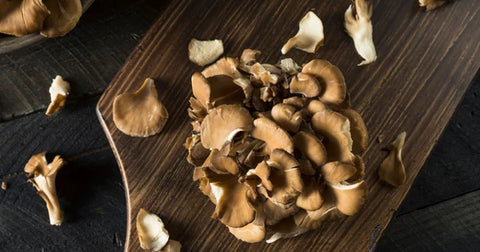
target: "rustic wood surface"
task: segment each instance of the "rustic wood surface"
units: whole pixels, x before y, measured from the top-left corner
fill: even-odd
[[[99,114],[121,169],[127,195],[127,248],[134,252],[139,249],[133,218],[141,207],[147,208],[164,218],[171,235],[182,242],[186,250],[259,250],[274,251],[283,248],[313,250],[367,250],[373,247],[408,191],[413,181],[466,91],[480,65],[478,24],[480,20],[479,5],[473,0],[457,1],[447,7],[426,14],[416,7],[416,2],[380,1],[375,3],[373,20],[375,41],[379,58],[373,65],[360,68],[355,65],[360,61],[342,27],[342,15],[350,1],[326,1],[315,3],[308,1],[246,1],[240,7],[237,2],[217,1],[193,1],[185,0],[168,6],[109,86],[98,104]],[[326,28],[326,44],[314,57],[297,51],[288,55],[300,62],[319,56],[337,65],[345,74],[354,107],[362,113],[372,138],[364,157],[368,166],[367,181],[370,187],[368,202],[362,211],[354,217],[335,221],[303,236],[269,245],[263,243],[248,245],[237,240],[218,222],[209,220],[214,207],[201,194],[191,179],[192,168],[185,160],[186,153],[181,144],[190,131],[186,111],[188,98],[191,94],[189,80],[191,73],[200,69],[187,61],[186,48],[189,40],[193,37],[201,39],[222,38],[226,46],[226,55],[239,55],[242,49],[248,47],[259,49],[264,53],[264,62],[276,62],[280,57],[279,50],[283,42],[296,32],[298,20],[312,7],[322,19]],[[111,105],[114,97],[120,93],[136,90],[146,76],[156,79],[160,96],[170,113],[170,119],[162,134],[145,139],[132,138],[124,135],[114,128],[111,116]],[[381,150],[384,145],[374,142],[377,135],[384,134],[386,144],[404,129],[409,136],[403,153],[408,175],[406,184],[396,189],[383,185],[375,174],[376,168],[384,157]]]

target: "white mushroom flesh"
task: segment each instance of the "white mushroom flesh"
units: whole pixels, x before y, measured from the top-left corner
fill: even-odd
[[[213,62],[222,55],[224,51],[223,44],[222,40],[211,40],[203,41],[195,39],[192,39],[188,46],[189,55],[189,59],[194,63],[198,65],[203,66],[207,65]]]
[[[64,105],[66,101],[67,96],[69,95],[70,89],[70,84],[66,81],[59,75],[57,75],[53,80],[49,90],[51,101],[47,109],[46,114],[46,115],[50,115],[60,110]]]
[[[142,207],[137,214],[136,225],[139,239],[141,247],[146,250],[158,251],[165,247],[165,246],[169,240],[169,233],[165,228],[164,224],[160,218],[156,215],[145,210]]]
[[[299,24],[299,29],[296,35],[288,40],[286,44],[284,44],[281,50],[282,54],[286,54],[290,49],[294,47],[303,51],[310,53],[315,53],[320,46],[323,45],[324,36],[323,27],[323,23],[317,15],[310,10],[302,19]]]

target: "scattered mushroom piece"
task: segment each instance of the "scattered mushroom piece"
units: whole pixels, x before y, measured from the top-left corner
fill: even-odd
[[[1,189],[3,190],[7,190],[7,184],[6,183],[2,181],[1,185]]]
[[[147,211],[142,208],[140,208],[136,218],[136,226],[141,248],[145,250],[158,251],[165,247],[169,240],[169,233],[165,228],[164,224],[160,218],[156,215]]]
[[[53,113],[57,112],[65,105],[67,96],[69,95],[70,88],[70,84],[63,79],[60,75],[57,75],[53,80],[50,88],[49,89],[50,96],[51,98],[51,102],[48,107],[45,114],[48,116],[52,115]]]
[[[62,223],[64,215],[59,203],[56,191],[55,182],[57,172],[64,166],[65,162],[58,154],[51,163],[47,163],[46,156],[46,151],[32,156],[25,166],[24,170],[29,178],[29,182],[36,188],[39,194],[45,202],[48,210],[50,224],[60,226]]]
[[[318,96],[321,92],[321,88],[316,78],[308,74],[300,73],[297,74],[297,75],[292,78],[289,86],[290,90],[291,93],[296,94],[300,94],[304,96],[309,98]]]
[[[180,243],[181,242],[175,241],[177,240],[172,240],[170,239],[165,246],[159,251],[162,252],[180,252],[182,247]]]
[[[302,97],[293,96],[288,98],[287,98],[282,101],[284,104],[288,104],[294,106],[298,109],[301,109],[305,107],[308,102],[308,101],[306,98]]]
[[[252,118],[249,113],[248,110],[239,105],[222,105],[215,108],[206,116],[201,125],[201,141],[204,147],[208,149],[212,148],[215,149],[221,149],[224,143],[232,139],[238,132],[247,132],[251,131],[253,127],[252,122]]]
[[[251,66],[250,71],[253,79],[261,82],[265,86],[270,86],[270,84],[277,84],[278,80],[279,80],[279,76],[266,69],[265,66],[259,63],[255,63]]]
[[[42,0],[11,0],[9,1],[0,1],[0,22],[0,33],[2,33],[17,36],[21,36],[42,30],[45,20],[50,13],[47,7]]]
[[[58,0],[44,0],[44,2],[50,12],[50,15],[46,17],[43,28],[40,33],[42,36],[49,37],[54,37],[63,36],[74,28],[78,22],[82,14],[82,5],[81,0],[70,0],[66,1]]]
[[[315,59],[304,65],[302,69],[302,73],[307,74],[314,76],[317,80],[321,87],[321,91],[319,96],[319,100],[325,103],[334,104],[341,104],[345,100],[346,96],[346,86],[344,77],[341,71],[337,67],[333,65],[328,61],[324,60]]]
[[[200,66],[204,66],[213,62],[222,55],[224,51],[223,44],[222,40],[209,40],[203,41],[195,39],[192,39],[188,45],[189,57],[190,61]]]
[[[318,167],[322,166],[327,160],[327,152],[324,146],[320,140],[314,135],[304,131],[300,131],[293,137],[294,143],[295,148],[299,150],[301,153]]]
[[[350,122],[350,128],[351,136],[353,141],[352,148],[353,153],[358,154],[363,153],[366,149],[368,145],[368,134],[366,126],[360,114],[356,111],[352,109],[339,109],[338,112],[348,118]]]
[[[299,23],[299,29],[296,35],[288,40],[286,44],[284,44],[281,50],[282,54],[286,54],[290,49],[294,47],[308,53],[315,53],[319,47],[323,45],[324,38],[323,27],[323,23],[317,15],[310,10],[302,19]]]
[[[153,79],[147,78],[139,89],[134,93],[126,93],[118,95],[114,100],[113,105],[113,120],[117,128],[124,133],[130,136],[139,137],[146,137],[154,135],[160,132],[164,127],[168,118],[168,112],[165,107],[158,98],[158,94]]]
[[[297,74],[300,70],[301,72],[301,67],[291,58],[284,58],[286,59],[281,59],[277,65],[282,71],[290,75],[292,75]]]
[[[447,2],[447,0],[419,0],[419,5],[422,7],[426,7],[426,10],[429,11],[430,11],[441,6]]]
[[[372,11],[372,5],[366,0],[355,0],[355,9],[356,13],[354,16],[352,4],[347,9],[344,16],[345,20],[345,28],[349,36],[353,39],[354,43],[356,49],[358,54],[364,59],[358,66],[366,65],[374,62],[377,58],[375,47],[373,41],[373,29],[371,21]]]
[[[388,155],[384,160],[381,165],[378,173],[381,179],[390,184],[397,187],[403,184],[406,180],[406,174],[404,165],[402,159],[402,148],[403,148],[406,136],[406,132],[401,132],[397,137],[388,147],[390,151]]]
[[[271,111],[271,115],[274,120],[279,126],[288,131],[294,133],[298,131],[302,120],[302,111],[296,111],[296,108],[294,106],[282,103],[274,105]]]
[[[192,88],[193,93],[196,99],[203,105],[205,109],[209,110],[216,106],[224,104],[242,104],[245,98],[244,93],[242,88],[236,84],[234,82],[232,78],[226,75],[217,75],[207,78],[206,78],[200,73],[194,73],[191,78]]]

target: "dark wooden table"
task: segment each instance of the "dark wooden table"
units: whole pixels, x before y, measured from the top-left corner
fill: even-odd
[[[96,117],[94,109],[100,95],[153,21],[162,13],[169,1],[97,0],[83,17],[77,28],[65,37],[51,40],[7,54],[0,55],[0,153],[0,181],[5,181],[9,187],[6,191],[0,190],[0,251],[108,251],[122,251],[125,237],[126,222],[124,192],[116,163]],[[480,250],[480,170],[478,166],[480,162],[480,76],[473,83],[464,100],[445,131],[417,179],[408,196],[377,246],[378,251],[476,251]],[[60,227],[50,227],[44,202],[37,196],[33,187],[27,183],[22,168],[30,156],[41,151],[47,151],[64,155],[70,163],[58,174],[57,185],[61,204],[65,212],[65,223]],[[44,114],[44,110],[49,101],[48,88],[52,79],[56,74],[60,74],[70,81],[72,86],[72,96],[64,110],[49,119]]]

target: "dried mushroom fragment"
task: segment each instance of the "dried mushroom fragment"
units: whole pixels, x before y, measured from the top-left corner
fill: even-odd
[[[50,96],[51,98],[51,102],[48,107],[45,114],[49,116],[57,112],[65,105],[68,94],[69,96],[70,87],[69,83],[64,80],[60,75],[57,75],[55,79],[53,79],[51,86],[49,89]]]
[[[217,75],[207,78],[205,78],[202,74],[198,73],[194,73],[191,78],[192,88],[193,93],[196,99],[203,105],[205,109],[209,110],[216,106],[224,104],[242,104],[245,97],[242,88],[236,84],[232,78],[226,75]]]
[[[1,185],[1,189],[3,190],[7,190],[7,184],[6,183],[2,181]]]
[[[322,90],[319,95],[319,100],[325,103],[334,104],[341,104],[345,100],[346,96],[346,86],[344,77],[341,71],[337,67],[333,65],[329,62],[325,60],[320,60],[316,59],[311,61],[303,66],[302,73],[311,75],[315,77],[320,85]]]
[[[202,75],[206,78],[208,78],[217,75],[225,75],[229,76],[233,79],[241,78],[244,76],[237,70],[238,64],[238,60],[230,57],[224,57],[218,60],[213,64],[209,66],[202,71]]]
[[[54,37],[63,36],[74,28],[78,22],[82,14],[82,5],[81,0],[44,0],[44,2],[50,12],[50,14],[45,20],[43,28],[40,32],[42,36],[49,37]]]
[[[282,149],[289,153],[293,153],[294,148],[293,147],[293,141],[290,135],[284,130],[274,122],[266,118],[258,118],[253,121],[254,127],[253,131],[251,133],[254,138],[264,141],[266,143],[265,148],[265,153],[269,153],[275,149]]]
[[[279,76],[271,72],[272,69],[267,70],[265,66],[259,63],[256,63],[251,66],[249,74],[250,72],[252,75],[252,79],[257,81],[261,83],[265,86],[270,86],[270,84],[277,84],[278,80],[279,80]]]
[[[146,137],[154,135],[160,132],[164,127],[168,118],[168,112],[165,107],[158,98],[157,91],[153,79],[147,78],[139,89],[134,93],[126,93],[116,96],[113,103],[113,120],[117,128],[124,133],[130,136],[139,137]]]
[[[377,58],[375,47],[373,41],[373,29],[371,21],[372,11],[372,5],[366,0],[355,0],[355,7],[356,15],[351,4],[344,14],[345,22],[345,28],[349,36],[353,39],[356,50],[359,55],[364,59],[358,66],[366,65],[374,62]]]
[[[428,11],[432,10],[441,6],[447,2],[447,0],[419,0],[419,5],[422,7],[426,7],[427,12]]]
[[[401,132],[397,137],[388,147],[390,151],[388,155],[384,160],[381,165],[378,171],[380,178],[391,185],[395,186],[399,186],[403,184],[406,180],[406,173],[404,165],[402,159],[402,148],[403,148],[406,136],[406,132]]]
[[[2,33],[17,36],[21,36],[35,32],[37,32],[41,30],[44,24],[45,19],[50,15],[50,12],[42,0],[14,0],[6,1],[0,1],[0,33]]]
[[[203,41],[195,39],[192,39],[189,44],[188,47],[189,59],[194,63],[201,66],[204,66],[213,62],[224,53],[223,43],[222,40],[211,40]]]
[[[51,163],[47,163],[46,156],[46,151],[32,156],[26,165],[24,170],[29,178],[29,182],[36,188],[39,194],[45,202],[48,210],[50,224],[60,226],[62,223],[64,215],[60,207],[56,191],[55,182],[57,173],[64,165],[63,159],[57,155]]]
[[[323,24],[319,17],[312,12],[310,10],[302,19],[299,24],[299,29],[296,35],[288,40],[286,44],[281,49],[282,54],[286,54],[290,49],[294,47],[308,53],[315,53],[319,47],[323,45],[324,37],[323,28]]]
[[[301,208],[307,210],[311,211],[318,210],[322,205],[324,200],[322,194],[323,189],[317,180],[313,177],[309,176],[305,176],[303,179],[304,183],[304,188],[301,193],[298,197],[296,201],[296,205]]]
[[[165,247],[169,241],[169,232],[165,229],[164,224],[160,218],[156,215],[145,210],[141,208],[138,213],[136,219],[136,226],[141,248],[145,250],[158,251]]]

